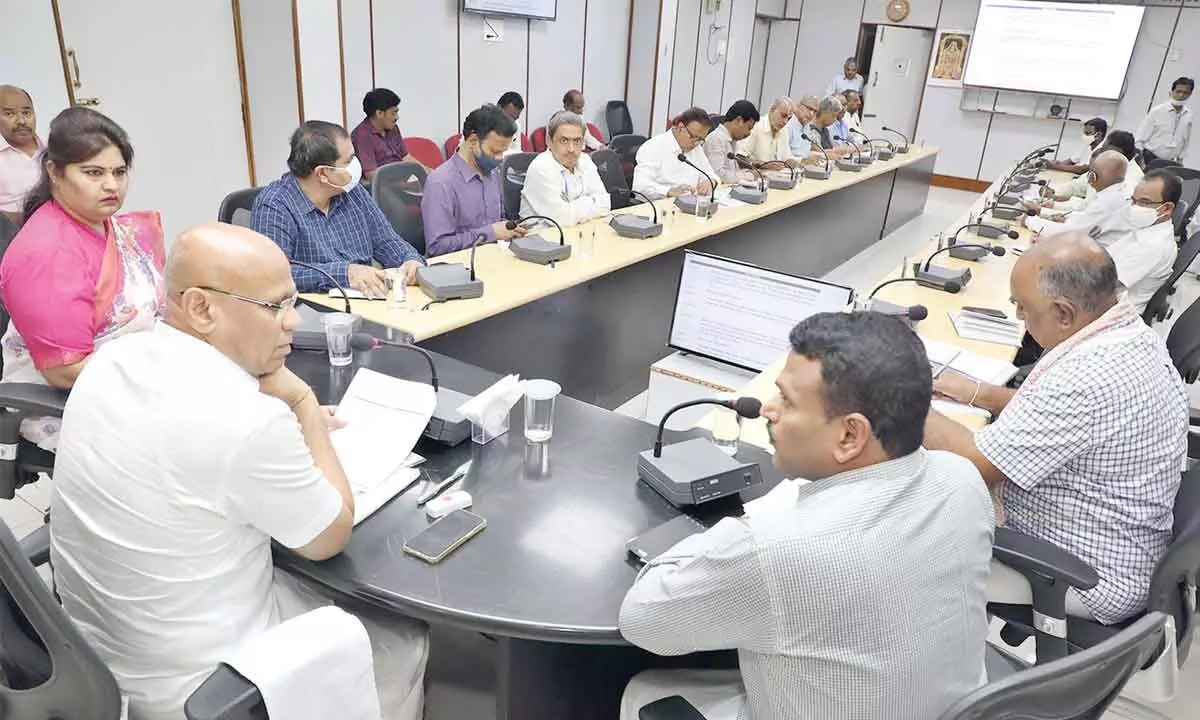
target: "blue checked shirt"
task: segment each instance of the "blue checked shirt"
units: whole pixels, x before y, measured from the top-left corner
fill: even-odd
[[[252,228],[275,241],[290,259],[310,263],[327,271],[343,285],[348,285],[348,266],[352,264],[371,265],[373,259],[386,268],[398,267],[409,260],[424,261],[417,250],[399,236],[366,190],[360,185],[345,194],[333,197],[328,215],[317,208],[300,187],[294,175],[286,174],[258,193],[252,208]],[[292,274],[299,292],[318,292],[332,289],[328,279],[310,269],[293,265]]]

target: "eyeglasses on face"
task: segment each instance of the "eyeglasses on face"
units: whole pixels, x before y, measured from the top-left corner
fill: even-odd
[[[197,286],[199,289],[220,294],[244,302],[274,311],[277,318],[281,317],[296,306],[299,298],[298,293],[294,294],[290,297],[278,302],[274,302],[246,296],[237,293],[208,286]]]

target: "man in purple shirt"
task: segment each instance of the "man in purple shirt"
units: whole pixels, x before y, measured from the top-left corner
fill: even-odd
[[[509,231],[505,224],[501,173],[497,171],[516,131],[515,122],[496,105],[485,105],[467,115],[462,128],[462,140],[456,153],[428,176],[421,205],[426,241],[426,255],[430,257],[468,248],[482,235],[481,243],[507,239],[526,234],[522,226]]]
[[[370,182],[379,167],[389,163],[416,159],[409,156],[404,140],[397,127],[399,96],[388,88],[376,88],[365,94],[362,105],[366,117],[351,133],[352,142],[366,181]]]

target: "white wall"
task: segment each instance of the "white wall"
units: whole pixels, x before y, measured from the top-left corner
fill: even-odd
[[[256,184],[267,184],[286,172],[286,161],[289,153],[288,138],[299,123],[291,9],[291,0],[255,0],[240,3],[247,93],[249,99]]]
[[[630,111],[634,133],[644,135],[649,135],[654,91],[665,92],[656,88],[654,74],[660,19],[660,0],[632,0],[632,14],[629,65],[627,69],[627,84],[626,101]]]
[[[352,129],[364,118],[361,101],[364,95],[374,87],[372,59],[371,54],[371,0],[341,0],[344,56],[343,79],[346,92],[346,124],[348,129]]]
[[[425,0],[418,2],[374,1],[375,82],[377,86],[391,88],[401,97],[398,125],[404,134],[428,137],[439,145],[461,127],[458,85],[459,68],[458,53],[458,3],[454,0]],[[361,102],[361,97],[347,96],[347,103]],[[434,57],[437,61],[423,61]]]
[[[341,59],[339,49],[338,22],[338,5],[336,0],[294,0],[296,9],[297,33],[300,51],[300,74],[302,82],[302,107],[305,120],[322,120],[341,123],[343,119]]]
[[[0,84],[11,84],[25,89],[32,97],[37,118],[37,131],[44,138],[51,120],[68,105],[68,97],[64,78],[59,45],[50,2],[31,3],[26,0],[0,0],[0,31]]]
[[[583,73],[580,88],[589,100],[585,113],[588,120],[594,123],[607,135],[605,116],[605,105],[608,101],[625,98],[626,52],[629,36],[629,21],[631,0],[589,0],[586,4],[586,31]]]

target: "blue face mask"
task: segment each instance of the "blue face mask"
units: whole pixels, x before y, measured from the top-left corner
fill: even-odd
[[[501,161],[481,152],[476,156],[476,162],[480,170],[484,175],[488,175],[500,165]]]

